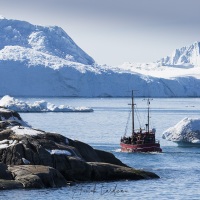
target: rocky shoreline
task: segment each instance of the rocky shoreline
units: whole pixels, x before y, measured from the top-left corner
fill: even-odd
[[[155,178],[159,178],[155,173],[134,169],[124,164],[111,153],[100,150],[94,149],[87,144],[80,141],[72,140],[56,133],[50,133],[40,130],[34,129],[25,122],[22,119],[18,113],[4,108],[0,108],[0,190],[5,189],[32,188],[39,188],[60,187],[75,183],[86,181],[103,181],[126,180],[135,180]]]

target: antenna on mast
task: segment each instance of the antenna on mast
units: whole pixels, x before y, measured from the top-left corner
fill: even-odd
[[[150,125],[150,119],[149,121],[150,117],[149,113],[150,111],[150,100],[154,100],[153,99],[149,99],[148,97],[147,102],[147,107],[148,111],[147,122],[146,126],[147,128],[147,133],[149,133]]]

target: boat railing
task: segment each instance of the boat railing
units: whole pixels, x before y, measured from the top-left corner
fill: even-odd
[[[156,139],[155,142],[155,143],[160,144],[160,141]]]

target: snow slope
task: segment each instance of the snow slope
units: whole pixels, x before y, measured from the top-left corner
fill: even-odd
[[[136,72],[144,75],[154,77],[168,79],[176,79],[184,77],[187,78],[194,77],[192,78],[200,79],[200,67],[196,66],[192,66],[191,64],[173,65],[169,65],[165,66],[166,65],[161,65],[161,63],[157,62],[153,63],[124,63],[123,65],[119,66],[120,69],[125,70],[132,72]]]
[[[15,20],[10,20],[0,17],[0,96],[8,95],[15,96],[57,96],[108,97],[130,96],[132,88],[139,91],[135,94],[139,96],[170,97],[185,96],[200,96],[200,88],[199,55],[198,49],[199,45],[198,41],[189,47],[177,50],[178,53],[173,57],[165,58],[157,62],[153,63],[140,64],[136,63],[126,63],[121,66],[101,66],[94,62],[94,60],[79,48],[67,34],[60,27],[45,27],[33,25],[27,22]]]
[[[196,42],[191,45],[174,50],[170,56],[167,56],[154,63],[125,63],[118,67],[122,69],[136,72],[155,77],[165,78],[167,79],[171,79],[179,77],[189,77],[191,76],[199,79],[200,77],[199,69],[200,67],[200,42]]]
[[[86,64],[93,64],[94,60],[75,44],[73,40],[68,36],[64,30],[59,27],[55,26],[51,27],[45,27],[41,26],[33,25],[27,22],[16,20],[7,19],[2,17],[0,19],[0,49],[8,48],[14,46],[19,46],[24,48],[28,50],[32,49],[32,50],[51,55],[67,60],[81,63]]]

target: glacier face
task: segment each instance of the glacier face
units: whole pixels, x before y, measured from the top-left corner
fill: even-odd
[[[166,58],[154,63],[125,63],[124,65],[116,67],[98,65],[91,57],[81,50],[65,32],[60,27],[45,27],[33,25],[27,22],[15,20],[10,20],[0,17],[0,96],[8,95],[15,96],[49,96],[104,97],[118,97],[129,96],[132,89],[138,90],[136,96],[169,97],[200,96],[200,73],[197,66],[199,57],[199,44],[198,42],[189,47],[180,49],[171,57]]]

